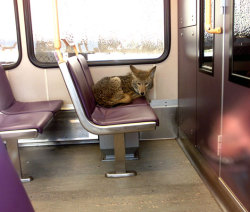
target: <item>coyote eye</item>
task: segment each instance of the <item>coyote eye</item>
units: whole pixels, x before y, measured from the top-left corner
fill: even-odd
[[[145,85],[146,86],[148,86],[150,84],[146,82]]]
[[[140,81],[139,83],[138,81],[137,85],[141,85]]]

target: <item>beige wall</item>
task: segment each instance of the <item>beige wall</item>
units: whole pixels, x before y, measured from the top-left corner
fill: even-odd
[[[22,60],[20,65],[16,68],[8,72],[8,76],[16,99],[22,101],[32,101],[45,100],[60,99],[64,100],[64,107],[68,107],[71,103],[71,101],[66,88],[59,69],[43,69],[36,67],[32,64],[30,62],[27,55],[27,50],[26,43],[22,0],[18,0],[19,11],[21,31],[22,47]],[[177,99],[177,33],[177,0],[171,0],[171,48],[170,53],[167,59],[161,63],[157,64],[157,69],[155,77],[155,86],[150,94],[151,99]],[[106,66],[104,67],[91,67],[90,69],[95,82],[104,76],[117,75],[123,75],[129,71],[129,66]],[[153,65],[138,65],[137,67],[145,68],[146,69]]]

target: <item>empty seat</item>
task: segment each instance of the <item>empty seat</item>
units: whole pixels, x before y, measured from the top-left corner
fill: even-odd
[[[35,138],[37,134],[42,132],[52,118],[55,113],[60,110],[63,102],[60,100],[45,101],[33,102],[24,102],[16,101],[12,92],[11,87],[7,78],[5,71],[0,64],[0,135],[4,141],[6,141],[7,150],[20,178],[24,181],[29,181],[32,179],[30,177],[24,178],[22,174],[20,159],[18,145],[18,139]]]
[[[20,158],[18,144],[18,139],[32,138],[36,137],[38,133],[42,133],[43,130],[47,125],[54,115],[50,112],[35,112],[37,113],[32,113],[18,114],[12,115],[0,114],[0,136],[6,143],[7,148],[9,155],[16,170],[20,178],[23,182],[27,182],[33,179],[30,177],[24,177],[22,173]]]
[[[10,160],[5,147],[0,137],[0,192],[0,211],[3,212],[34,212],[34,210],[29,199],[25,190]]]
[[[63,102],[60,100],[43,101],[33,102],[24,102],[16,101],[12,92],[11,87],[7,78],[5,71],[1,65],[0,66],[0,112],[11,115],[12,114],[28,113],[39,112],[50,112],[55,113],[60,110],[61,107]]]
[[[7,131],[27,130],[28,129],[35,129],[40,133],[42,133],[43,129],[52,118],[53,116],[54,115],[50,112],[37,112],[35,113],[30,113],[18,114],[12,115],[0,114],[0,132]]]
[[[49,100],[51,101],[46,101],[28,102],[24,102],[14,101],[14,102],[10,107],[6,109],[1,111],[2,113],[11,115],[12,114],[30,113],[39,112],[51,112],[54,114],[60,110],[62,105],[62,101],[60,100]]]

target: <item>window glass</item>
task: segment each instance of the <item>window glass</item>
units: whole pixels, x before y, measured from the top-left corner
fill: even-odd
[[[210,74],[213,74],[213,65],[214,45],[214,35],[206,32],[205,27],[205,19],[206,3],[205,5],[206,0],[202,0],[201,5],[202,10],[201,27],[201,42],[200,44],[201,48],[200,57],[200,71]],[[211,3],[211,17],[212,27],[214,24],[214,0],[212,0]]]
[[[231,76],[231,80],[236,81],[242,84],[247,85],[250,87],[250,20],[249,16],[250,12],[250,0],[235,0],[234,2],[233,27],[233,33],[232,39],[233,45],[231,61]]]
[[[18,38],[17,29],[15,13],[15,7],[16,1],[12,1],[8,0],[9,1],[1,1],[0,4],[1,8],[0,17],[1,22],[0,33],[0,63],[6,67],[8,68],[14,67],[19,61],[20,54],[19,53],[19,42]]]
[[[70,1],[66,0],[60,0],[58,2],[60,33],[62,38],[74,41],[79,51],[87,56],[88,61],[116,61],[144,59],[154,59],[159,58],[163,55],[165,48],[165,33],[164,20],[165,16],[164,7],[164,2],[168,2],[161,0],[104,0],[74,0]],[[33,46],[34,56],[37,61],[41,63],[51,63],[55,62],[53,53],[54,49],[53,44],[54,34],[53,23],[52,4],[51,0],[46,0],[40,1],[34,0],[30,0],[30,8],[32,24]],[[73,54],[73,50],[62,43],[64,55]]]

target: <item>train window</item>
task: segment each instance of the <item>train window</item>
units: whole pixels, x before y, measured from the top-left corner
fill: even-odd
[[[205,6],[205,1],[207,0],[202,0],[201,3],[201,15],[200,38],[200,69],[199,69],[201,72],[213,75],[213,66],[214,44],[214,34],[210,34],[205,31]],[[212,0],[211,3],[211,9],[212,14],[211,15],[212,24],[213,26],[214,20],[214,0]]]
[[[20,48],[21,50],[20,34],[18,16],[17,1],[15,0],[13,1],[1,1],[0,5],[1,7],[0,18],[1,22],[0,33],[0,64],[2,64],[3,65],[5,69],[10,69],[15,67],[20,63],[21,59],[21,53]]]
[[[99,0],[73,0],[71,1],[65,0],[58,1],[60,31],[61,37],[74,41],[80,53],[85,54],[90,65],[109,65],[120,64],[143,63],[155,63],[160,62],[166,58],[169,52],[170,44],[170,18],[169,14],[170,6],[169,0],[108,0],[103,1]],[[34,0],[24,1],[25,10],[26,28],[28,39],[29,57],[34,64],[41,67],[53,67],[57,66],[54,56],[53,38],[54,39],[52,7],[51,0],[46,0],[40,1]],[[69,55],[73,54],[73,50],[62,43],[64,55]]]
[[[237,1],[235,0],[233,4],[233,21],[231,41],[233,46],[231,55],[230,60],[230,80],[241,84],[250,87],[250,21],[249,17],[250,11],[250,0],[243,0]]]

